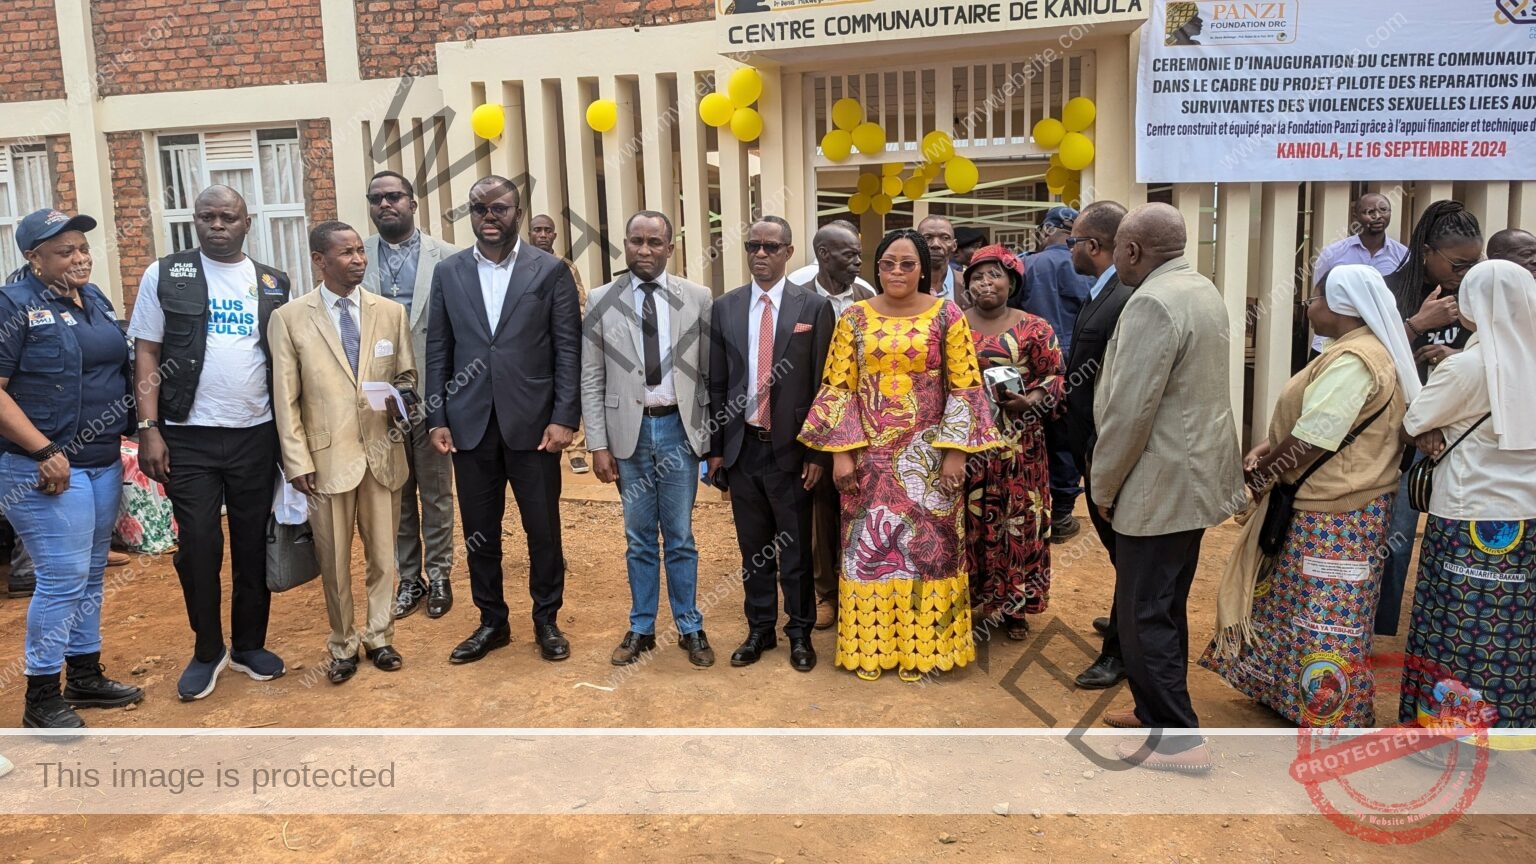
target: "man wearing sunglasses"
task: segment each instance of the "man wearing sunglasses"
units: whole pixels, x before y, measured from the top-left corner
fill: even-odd
[[[440,618],[450,610],[453,600],[449,577],[453,561],[453,478],[451,458],[432,447],[424,413],[418,406],[411,411],[410,441],[406,449],[410,475],[401,491],[400,521],[396,544],[399,579],[393,613],[397,619],[411,615],[425,602],[428,618]],[[432,280],[437,264],[460,250],[420,231],[415,222],[417,203],[411,182],[394,171],[380,171],[371,179],[367,194],[370,218],[379,233],[364,240],[368,264],[362,288],[400,303],[407,312],[415,358],[425,358]]]
[[[518,239],[518,226],[522,215],[519,190],[507,179],[490,175],[471,186],[468,206],[476,245],[441,262],[433,276],[428,329],[425,397],[431,438],[439,453],[452,454],[473,599],[480,613],[479,627],[450,654],[451,663],[471,663],[510,643],[509,610],[504,598],[501,541],[506,489],[510,482],[528,544],[528,579],[536,644],[545,661],[567,660],[571,647],[555,621],[562,604],[565,572],[560,523],[561,452],[569,445],[580,420],[580,315],[576,288],[569,269],[557,258]]]

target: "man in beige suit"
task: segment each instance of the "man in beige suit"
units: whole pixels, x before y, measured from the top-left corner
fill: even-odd
[[[1187,599],[1196,570],[1203,531],[1223,521],[1246,505],[1239,444],[1228,398],[1228,314],[1217,288],[1183,258],[1187,237],[1181,213],[1167,204],[1145,204],[1123,219],[1115,238],[1114,261],[1120,281],[1134,288],[1108,345],[1093,404],[1097,438],[1092,450],[1090,485],[1094,503],[1114,530],[1116,555],[1115,612],[1135,710],[1105,713],[1106,722],[1116,727],[1156,729],[1148,747],[1121,746],[1121,757],[1157,770],[1209,771],[1212,763],[1198,735],[1162,736],[1162,729],[1197,729],[1198,723],[1187,689],[1188,646]]]
[[[330,622],[328,679],[337,685],[350,679],[357,671],[359,642],[376,668],[397,671],[404,661],[391,644],[393,635],[392,596],[397,569],[394,544],[399,518],[400,490],[410,472],[404,448],[403,416],[396,408],[374,412],[364,394],[362,382],[382,382],[414,392],[416,374],[409,322],[403,306],[359,289],[368,266],[364,243],[356,231],[341,222],[329,221],[317,225],[310,234],[311,259],[324,278],[318,289],[284,306],[272,316],[271,341],[274,364],[273,402],[286,476],[296,489],[310,496],[310,514]],[[355,628],[352,604],[351,553],[354,522],[362,535],[366,562],[367,616],[360,638]]]

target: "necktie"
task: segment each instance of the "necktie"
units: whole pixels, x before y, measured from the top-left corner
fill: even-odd
[[[662,383],[662,375],[659,344],[659,329],[655,293],[659,286],[653,282],[644,282],[640,286],[644,292],[641,325],[643,340],[645,378],[647,387],[656,387]]]
[[[339,311],[339,327],[342,345],[354,376],[358,374],[360,336],[356,323],[349,310],[352,302],[346,298],[342,298],[337,301],[337,307]]]
[[[774,335],[773,304],[764,292],[761,296],[761,309],[757,345],[756,394],[757,397],[756,425],[764,429],[771,429],[770,410],[771,370],[773,364],[773,347]]]

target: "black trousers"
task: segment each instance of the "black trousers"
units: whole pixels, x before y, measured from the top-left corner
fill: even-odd
[[[733,517],[743,562],[744,613],[751,631],[773,630],[777,622],[778,593],[781,589],[787,622],[783,632],[790,638],[810,637],[816,615],[812,545],[813,519],[812,493],[804,489],[799,471],[787,472],[775,462],[773,444],[761,441],[749,429],[736,462],[728,471]]]
[[[501,627],[508,625],[509,610],[504,597],[502,562],[502,524],[506,502],[506,488],[510,483],[528,543],[529,589],[532,601],[532,619],[535,624],[555,624],[562,604],[565,573],[559,505],[562,484],[560,454],[531,450],[511,450],[504,444],[494,411],[479,445],[470,450],[460,449],[453,457],[455,480],[473,600],[481,615],[482,626]]]
[[[1189,633],[1186,603],[1196,571],[1204,529],[1141,538],[1120,533],[1115,540],[1118,559],[1115,598],[1119,635],[1137,717],[1150,729],[1199,727],[1188,691]],[[1180,752],[1201,743],[1198,736],[1163,737],[1156,750],[1167,753]]]
[[[252,427],[234,428],[165,425],[160,428],[170,460],[170,476],[166,488],[180,532],[174,560],[195,639],[195,657],[204,663],[216,659],[224,647],[221,580],[225,541],[220,506],[227,508],[231,565],[231,648],[237,652],[264,648],[268,628],[271,594],[266,585],[266,531],[278,474],[278,439],[273,421]]]
[[[1089,471],[1080,459],[1077,463],[1081,473],[1089,517],[1095,531],[1106,551],[1112,567],[1116,565],[1116,536],[1111,524],[1103,519],[1092,499]],[[1101,653],[1101,658],[1121,658],[1122,654],[1118,629],[1118,619],[1114,597],[1112,592],[1109,614],[1109,622]]]

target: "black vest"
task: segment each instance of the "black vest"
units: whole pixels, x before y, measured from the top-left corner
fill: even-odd
[[[161,381],[159,395],[160,419],[181,422],[189,415],[203,368],[207,337],[208,287],[202,266],[200,249],[196,248],[161,258],[158,263],[158,295],[165,322],[161,353]],[[273,311],[289,299],[290,284],[286,274],[252,260],[257,276],[258,318],[258,342],[266,358],[268,388],[271,392],[272,362],[267,336],[267,325]]]

